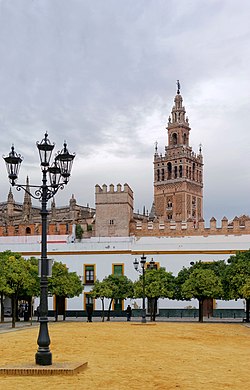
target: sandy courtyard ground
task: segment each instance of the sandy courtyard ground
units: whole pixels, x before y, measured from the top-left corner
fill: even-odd
[[[12,389],[47,389],[82,389],[86,390],[93,389],[144,389],[219,390],[223,389],[250,390],[250,328],[242,324],[209,324],[187,323],[158,323],[154,324],[118,323],[88,323],[84,322],[70,323],[51,323],[49,327],[53,357],[53,362],[88,362],[88,368],[79,374],[72,376],[53,376],[47,377],[33,376],[0,376],[0,388],[5,390]],[[36,341],[39,328],[31,327],[13,332],[0,334],[0,366],[33,362],[37,348]]]

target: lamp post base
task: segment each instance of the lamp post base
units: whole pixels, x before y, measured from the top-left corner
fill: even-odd
[[[35,356],[35,361],[37,365],[45,366],[52,365],[52,353],[50,352],[44,351],[42,352],[38,351]]]

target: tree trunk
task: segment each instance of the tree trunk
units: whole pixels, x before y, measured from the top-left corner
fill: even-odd
[[[154,298],[153,301],[153,321],[157,320],[156,319],[157,304],[158,298]]]
[[[204,300],[205,299],[201,298],[199,300],[199,322],[203,322],[203,306]]]
[[[149,302],[150,314],[150,321],[153,321],[153,317],[154,305],[154,298],[148,298]]]
[[[55,301],[56,301],[55,308],[55,322],[59,321],[58,320],[58,302],[57,295]]]
[[[12,328],[15,328],[16,320],[17,311],[16,308],[16,297],[14,294],[11,298],[12,308]]]
[[[250,312],[249,314],[250,306],[250,299],[246,299],[246,322],[250,322],[249,319],[250,315],[249,317]]]
[[[1,303],[1,322],[4,322],[4,297],[3,299],[4,295],[2,291],[0,295]]]
[[[103,323],[105,318],[104,311],[104,297],[101,298],[102,304],[102,321]]]
[[[107,321],[110,321],[110,313],[113,300],[113,297],[110,301],[109,308],[108,307]]]

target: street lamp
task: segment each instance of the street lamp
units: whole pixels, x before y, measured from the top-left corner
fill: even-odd
[[[40,324],[39,334],[37,339],[38,349],[35,356],[35,362],[39,365],[46,366],[52,364],[52,354],[49,347],[50,343],[50,339],[48,329],[48,287],[49,265],[49,260],[47,257],[47,217],[48,213],[47,206],[47,202],[56,194],[59,189],[63,189],[64,185],[68,183],[75,154],[69,154],[66,142],[63,148],[55,157],[53,164],[50,166],[51,155],[55,145],[50,142],[47,132],[44,138],[41,142],[36,143],[39,152],[40,160],[40,164],[42,172],[42,184],[38,186],[34,185],[28,186],[35,189],[33,195],[26,186],[16,183],[21,163],[23,159],[20,154],[16,153],[13,145],[8,156],[4,158],[6,164],[8,175],[11,185],[16,187],[18,191],[23,190],[35,199],[39,200],[41,203],[42,235],[41,240],[41,263],[40,286],[40,316],[39,320]],[[47,184],[47,175],[49,175],[49,184]]]
[[[146,317],[145,298],[145,270],[146,258],[143,253],[140,261],[141,269],[139,269],[139,262],[136,257],[133,263],[133,264],[136,271],[142,273],[142,285],[143,289],[142,306],[142,317],[141,321],[142,323],[146,323]]]

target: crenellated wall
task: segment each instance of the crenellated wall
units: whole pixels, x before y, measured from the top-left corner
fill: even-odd
[[[98,185],[95,186],[95,202],[96,206],[95,227],[95,236],[103,237],[104,236],[129,236],[130,221],[133,219],[133,192],[128,184],[124,184],[123,189],[121,184],[118,184],[115,191],[114,185],[110,183],[109,190],[105,183],[102,188]]]
[[[174,237],[185,236],[197,236],[220,235],[233,235],[250,234],[250,219],[246,218],[242,220],[236,216],[233,221],[229,222],[225,216],[222,220],[219,226],[216,220],[214,217],[210,219],[210,226],[205,228],[205,222],[206,221],[202,220],[195,224],[193,221],[182,222],[155,221],[147,221],[146,218],[141,221],[135,221],[131,222],[130,227],[130,235],[134,235],[138,237],[149,236],[170,236]]]

